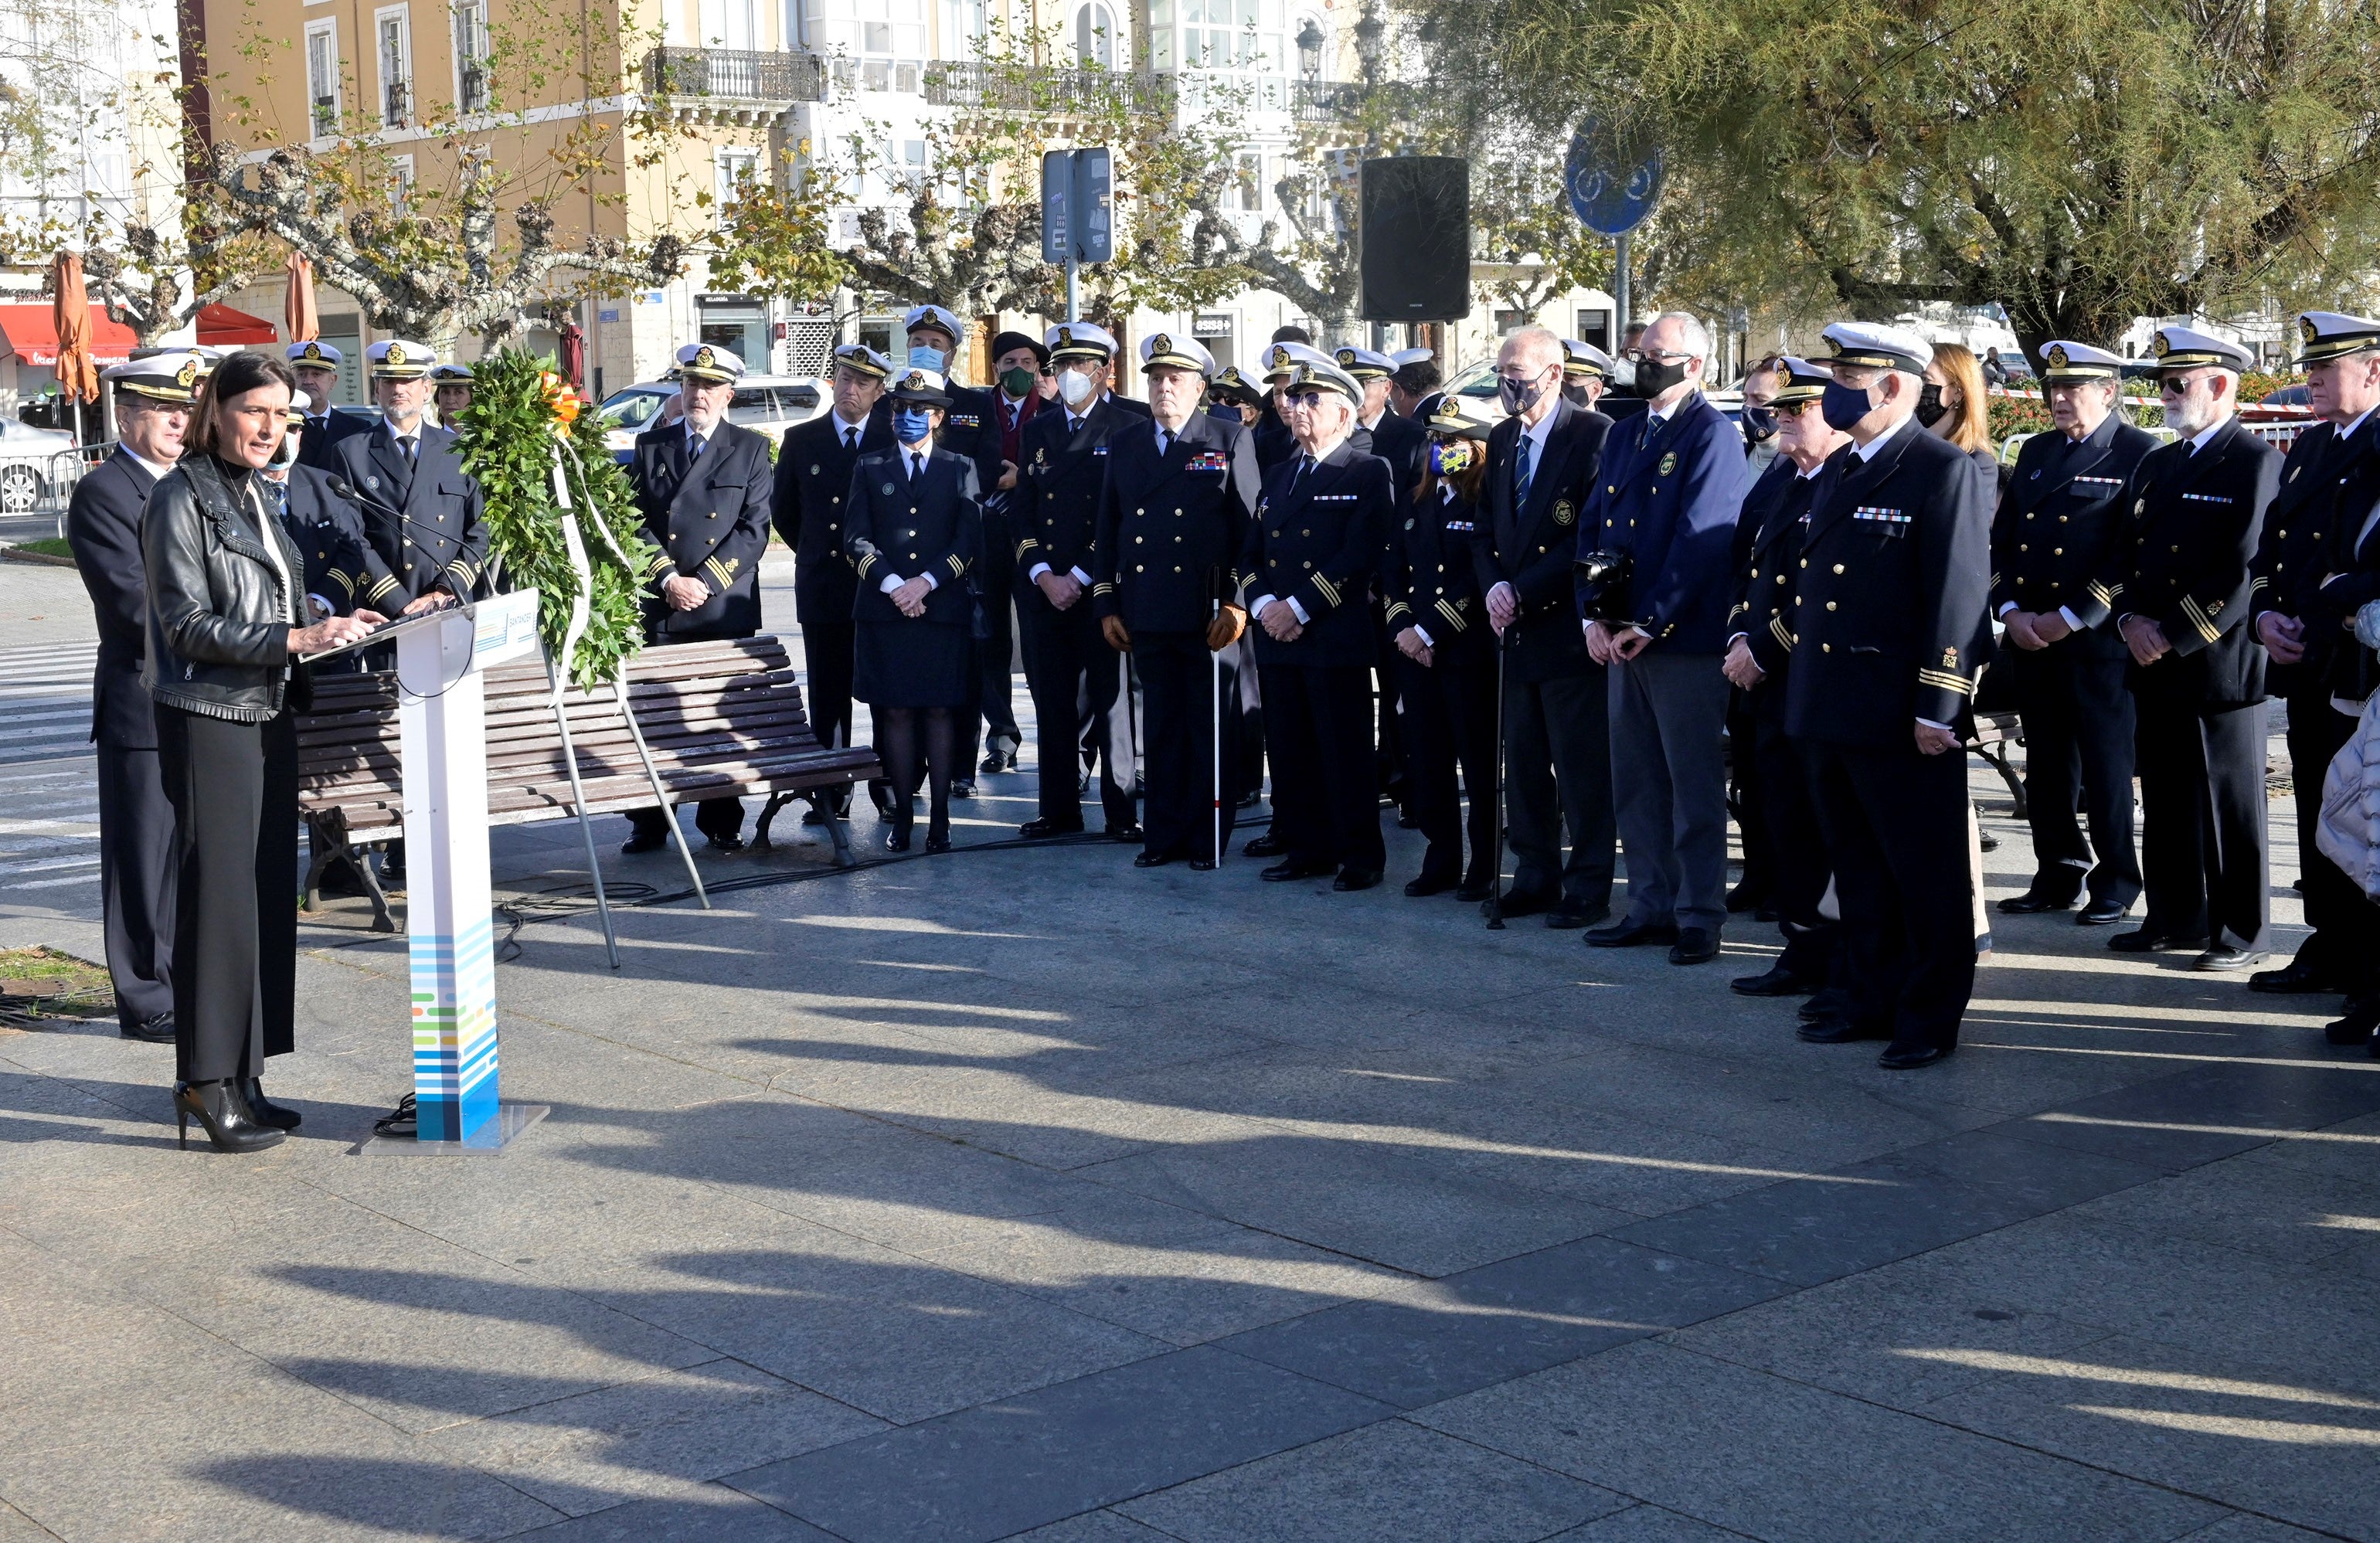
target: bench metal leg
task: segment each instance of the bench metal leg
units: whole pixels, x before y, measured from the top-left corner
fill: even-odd
[[[621,676],[613,682],[615,699],[625,723],[668,829],[669,835],[676,846],[702,909],[712,908],[664,784],[654,763],[630,705],[625,676],[625,662]]]
[[[2012,767],[2004,742],[1991,746],[1975,745],[1970,747],[1998,772],[2011,796],[2015,819],[2028,820],[2028,804],[2022,779]]]
[[[312,913],[321,907],[320,886],[322,875],[335,863],[345,860],[359,877],[375,913],[370,930],[393,934],[396,929],[389,903],[368,855],[380,844],[367,844],[359,849],[350,842],[344,812],[334,808],[321,814],[307,816],[311,857],[305,880],[301,909]]]
[[[772,846],[771,831],[773,820],[780,809],[787,803],[806,795],[782,791],[770,795],[757,823],[751,845],[758,849],[767,849]]]

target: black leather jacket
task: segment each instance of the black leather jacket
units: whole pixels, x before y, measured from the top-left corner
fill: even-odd
[[[153,488],[142,520],[142,547],[146,571],[148,642],[142,678],[155,701],[204,716],[262,723],[287,707],[302,710],[310,703],[310,685],[303,666],[294,666],[285,641],[302,609],[293,605],[292,587],[303,572],[302,555],[277,522],[266,516],[251,471],[227,467],[209,455],[194,452]],[[282,557],[278,569],[263,543],[272,540]]]

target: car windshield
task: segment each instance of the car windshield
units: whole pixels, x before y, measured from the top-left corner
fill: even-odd
[[[608,425],[626,429],[639,429],[650,422],[673,393],[648,389],[630,389],[614,395],[599,407],[599,418]]]
[[[735,391],[728,413],[729,421],[739,424],[751,424],[770,421],[781,416],[770,390],[765,387],[743,387]]]

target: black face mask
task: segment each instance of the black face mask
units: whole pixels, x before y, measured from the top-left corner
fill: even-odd
[[[1914,414],[1924,427],[1931,428],[1948,413],[1949,409],[1943,400],[1941,387],[1928,381],[1921,388]]]
[[[1588,388],[1583,383],[1566,383],[1562,391],[1563,398],[1574,407],[1584,409],[1592,407],[1592,400]]]
[[[1639,395],[1649,401],[1688,378],[1683,362],[1662,362],[1647,358],[1637,363],[1635,372],[1635,386]]]
[[[1748,439],[1754,443],[1764,442],[1777,432],[1777,419],[1774,410],[1768,407],[1747,405],[1742,410],[1743,426]]]

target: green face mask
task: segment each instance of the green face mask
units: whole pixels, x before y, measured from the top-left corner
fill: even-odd
[[[1001,377],[1001,383],[1007,395],[1014,399],[1021,399],[1031,394],[1038,378],[1035,371],[1018,366],[1004,371]]]

